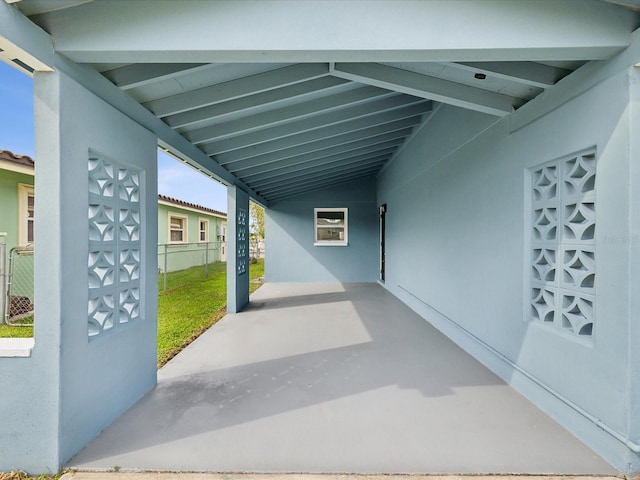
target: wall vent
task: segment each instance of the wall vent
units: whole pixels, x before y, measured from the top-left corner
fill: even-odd
[[[141,177],[138,171],[92,155],[88,162],[89,194],[88,216],[89,226],[88,290],[88,337],[95,337],[120,325],[140,319],[140,278],[142,266],[141,243],[141,213],[140,209]]]
[[[530,311],[527,318],[579,337],[592,337],[594,333],[595,316],[596,260],[595,242],[596,216],[595,187],[596,183],[596,157],[594,149],[539,165],[530,170],[531,219],[529,260],[530,270]]]

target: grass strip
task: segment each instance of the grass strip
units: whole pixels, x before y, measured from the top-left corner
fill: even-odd
[[[64,471],[58,473],[53,475],[49,474],[42,474],[38,476],[31,476],[23,471],[13,471],[9,472],[0,472],[0,480],[56,480],[60,478],[66,472]]]
[[[226,314],[226,263],[216,263],[209,266],[209,272],[208,277],[203,277],[203,267],[193,267],[182,271],[169,273],[167,291],[162,291],[162,280],[159,283],[158,326],[158,352],[157,363],[159,369],[191,342],[214,324]],[[264,277],[264,259],[259,259],[257,264],[250,264],[250,292],[255,291],[262,283],[256,280]]]
[[[0,338],[29,338],[33,337],[33,325],[23,326],[11,326],[2,324],[4,325],[0,325]],[[0,476],[0,480],[3,480]]]
[[[158,301],[158,341],[157,364],[159,369],[184,348],[226,314],[226,263],[218,262],[209,265],[208,276],[204,277],[204,266],[198,266],[175,272],[169,272],[167,279],[168,291],[163,291],[163,280],[161,276],[158,283],[159,296]],[[33,338],[33,326],[16,326],[0,325],[0,338]],[[264,274],[264,259],[259,259],[258,262],[249,266],[250,280],[250,292],[254,291],[261,285]],[[0,480],[7,480],[1,477]]]

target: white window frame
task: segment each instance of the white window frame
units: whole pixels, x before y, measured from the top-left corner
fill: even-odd
[[[172,212],[168,212],[168,233],[167,244],[183,244],[188,243],[188,216]],[[178,241],[171,241],[172,236],[171,235],[172,230],[171,221],[172,218],[175,218],[183,220],[183,226],[182,233],[183,231],[182,240]]]
[[[348,208],[344,207],[338,208],[314,208],[314,246],[348,246]],[[318,226],[318,212],[344,212],[344,238],[340,240],[318,240],[318,228],[329,228],[327,227]]]
[[[200,217],[198,220],[198,242],[201,243],[208,243],[209,241],[210,224],[209,219]],[[203,222],[205,224],[205,228],[203,231],[202,226]],[[206,238],[202,239],[202,234],[204,231],[205,237]]]
[[[24,246],[35,242],[33,240],[29,243],[28,236],[28,221],[34,222],[34,218],[28,217],[28,200],[29,196],[33,196],[35,205],[35,190],[33,185],[18,183],[18,241],[19,245]],[[34,231],[34,240],[35,238],[35,229]]]

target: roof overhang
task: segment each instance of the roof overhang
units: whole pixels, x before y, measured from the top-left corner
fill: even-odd
[[[447,104],[522,125],[539,115],[538,99],[571,94],[562,84],[585,70],[597,76],[600,60],[628,62],[630,44],[636,57],[637,41],[632,34],[639,23],[639,16],[631,9],[600,0],[457,0],[397,0],[219,1],[158,2],[147,0],[10,0],[16,5],[0,4],[0,44],[23,53],[33,69],[59,68],[158,136],[160,144],[177,157],[226,184],[236,184],[264,206],[307,191],[379,173],[438,104]]]

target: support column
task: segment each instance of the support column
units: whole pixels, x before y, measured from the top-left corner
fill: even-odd
[[[238,313],[249,301],[249,195],[234,185],[228,187],[227,244],[227,313]]]
[[[630,76],[630,138],[629,161],[630,175],[629,216],[630,220],[629,237],[629,302],[628,363],[628,427],[627,435],[630,449],[627,463],[628,467],[626,474],[635,475],[640,474],[640,452],[633,450],[640,450],[640,347],[640,298],[637,293],[640,289],[640,134],[640,67],[631,67]]]
[[[61,240],[62,230],[67,221],[67,212],[63,211],[61,182],[64,174],[59,165],[61,156],[58,112],[60,107],[59,78],[54,74],[34,72],[34,98],[36,133],[36,181],[35,230],[37,246],[35,250],[35,344],[29,358],[15,358],[0,350],[0,419],[0,472],[21,469],[34,474],[41,472],[57,472],[61,466],[60,455],[60,430],[61,326],[62,318],[60,313],[63,306],[62,285],[65,281]]]
[[[36,214],[35,352],[42,348],[52,354],[56,368],[55,409],[56,439],[44,437],[57,445],[57,468],[62,465],[156,384],[157,280],[157,140],[155,136],[63,73],[57,71],[38,75],[36,79]],[[48,377],[44,372],[34,377],[39,382]]]

